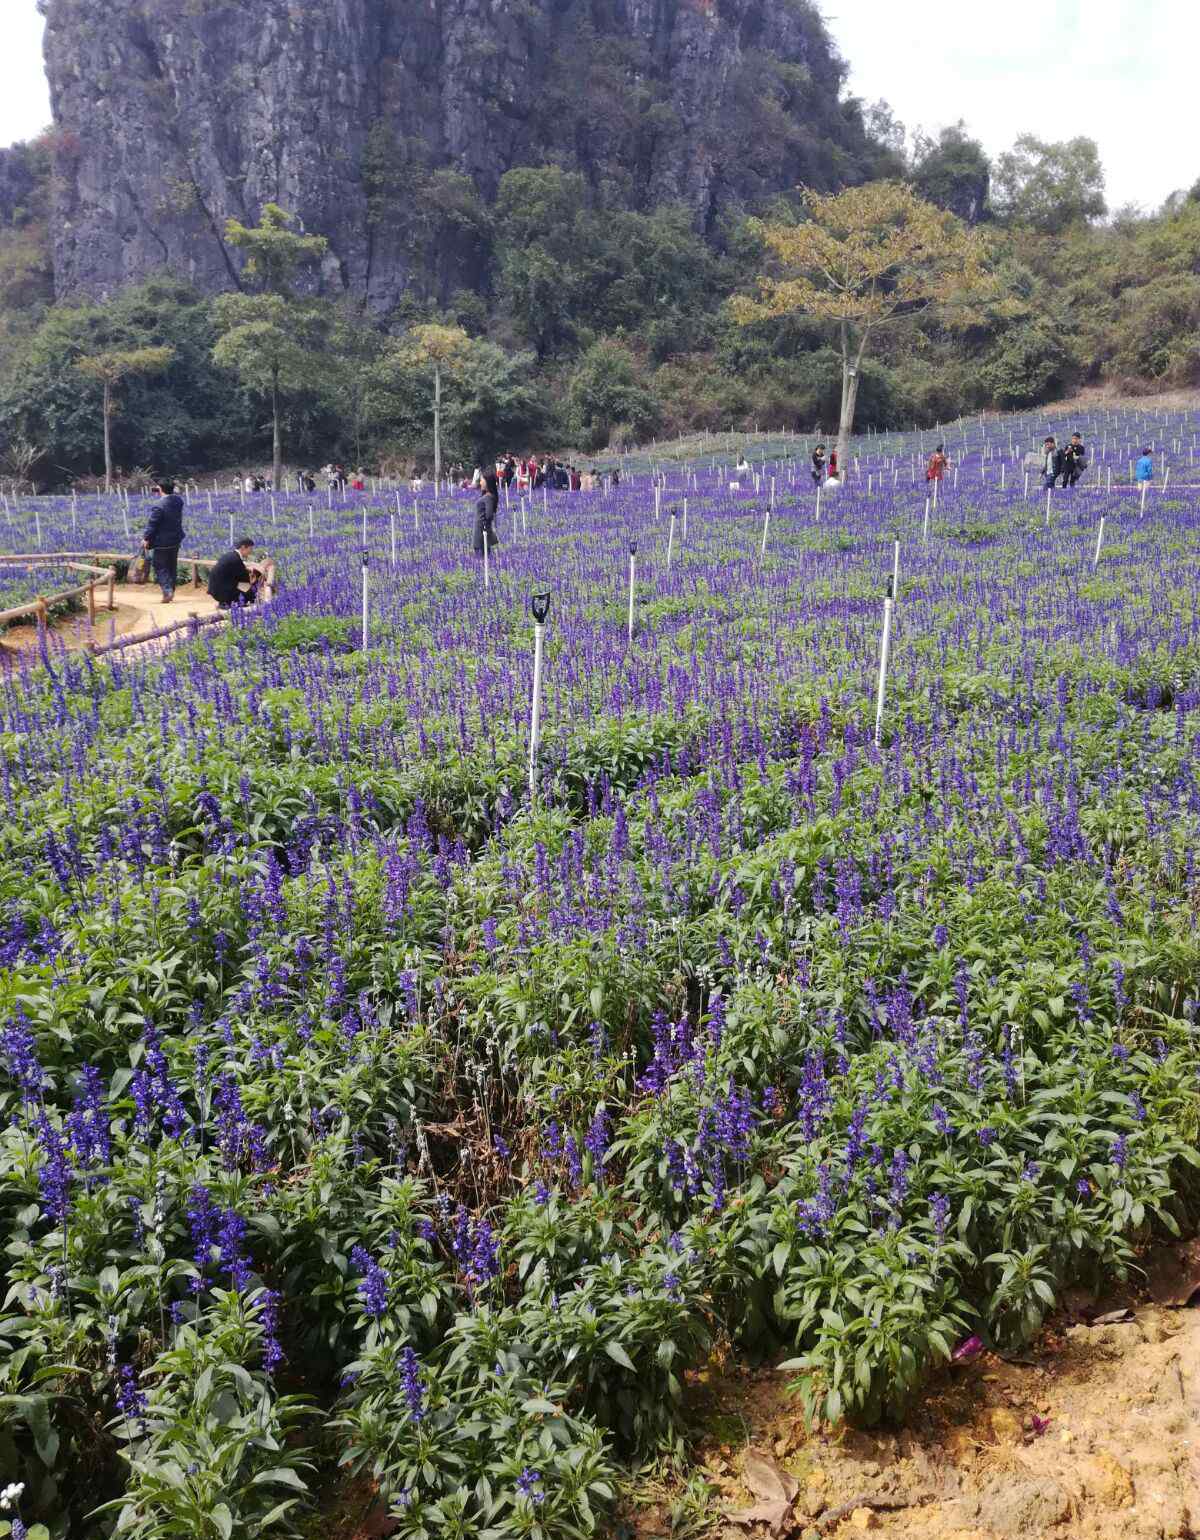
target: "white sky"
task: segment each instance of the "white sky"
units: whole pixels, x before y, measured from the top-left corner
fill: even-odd
[[[1025,131],[1053,141],[1084,135],[1097,141],[1105,170],[1107,199],[1111,208],[1133,203],[1154,210],[1173,190],[1190,187],[1200,176],[1200,103],[1197,88],[1197,61],[1200,56],[1200,7],[1195,0],[1007,0],[997,5],[968,0],[820,0],[827,23],[851,70],[849,88],[869,103],[885,97],[906,127],[936,129],[962,118],[993,158]]]
[[[1200,113],[1196,75],[1200,51],[1200,7],[1195,0],[1009,0],[995,6],[964,0],[822,0],[832,33],[851,66],[850,89],[869,102],[885,97],[907,127],[934,130],[961,117],[993,156],[1026,131],[1054,140],[1084,134],[1097,140],[1106,171],[1109,206],[1135,203],[1154,209],[1175,189],[1190,187],[1200,175]],[[33,136],[51,121],[41,58],[42,21],[33,0],[0,0],[0,146]]]

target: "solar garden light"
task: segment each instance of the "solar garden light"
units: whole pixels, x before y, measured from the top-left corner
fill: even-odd
[[[1102,549],[1105,523],[1105,515],[1100,516],[1093,562],[1094,567],[1098,566],[1099,561]]]
[[[534,622],[534,647],[529,764],[529,790],[531,804],[536,796],[537,757],[540,734],[541,702],[545,627],[550,605],[550,593],[547,589],[530,596],[530,608]]]
[[[760,545],[760,561],[765,557],[765,553],[767,542],[771,509],[770,503],[764,510],[764,517],[762,535]]]
[[[670,519],[668,545],[666,563],[668,572],[670,569],[673,551],[675,533],[677,516],[677,510],[672,508],[669,515]]]
[[[636,560],[637,544],[636,540],[629,540],[629,583],[628,606],[628,641],[632,643],[634,632],[635,598]]]

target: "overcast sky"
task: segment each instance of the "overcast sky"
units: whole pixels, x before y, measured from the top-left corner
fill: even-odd
[[[1191,186],[1200,176],[1200,109],[1196,74],[1200,51],[1200,7],[1195,0],[1008,0],[993,6],[950,0],[910,0],[906,5],[880,0],[822,0],[833,35],[851,66],[850,88],[869,102],[885,97],[907,127],[933,130],[962,118],[994,156],[1025,131],[1054,140],[1084,134],[1099,142],[1111,207],[1133,202],[1154,209],[1174,190]],[[0,145],[33,136],[50,121],[40,49],[43,23],[34,0],[0,0]]]
[[[1200,148],[1197,61],[1200,56],[1200,7],[1195,0],[1009,0],[985,7],[979,0],[910,0],[906,5],[879,0],[822,0],[822,8],[840,50],[851,66],[850,89],[869,103],[885,97],[906,127],[936,129],[962,118],[992,156],[1009,147],[1020,132],[1031,132],[1044,139],[1095,138],[1105,167],[1110,208],[1133,203],[1153,210],[1175,189],[1190,187],[1200,176]]]

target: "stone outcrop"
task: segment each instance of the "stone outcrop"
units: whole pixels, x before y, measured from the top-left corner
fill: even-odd
[[[635,208],[682,201],[700,229],[801,181],[822,187],[858,177],[870,153],[857,110],[838,101],[844,69],[810,0],[47,0],[46,62],[55,123],[55,269],[58,294],[103,297],[165,265],[208,292],[238,284],[238,258],[222,239],[229,215],[254,223],[264,202],[276,201],[330,241],[320,286],[386,312],[411,288],[474,283],[471,233],[434,237],[448,248],[429,262],[430,173],[450,167],[487,201],[508,168],[553,162],[582,172],[597,194]]]

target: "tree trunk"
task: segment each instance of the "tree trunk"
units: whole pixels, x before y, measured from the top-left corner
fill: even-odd
[[[103,386],[103,421],[105,472],[105,493],[110,493],[112,489],[113,472],[112,468],[111,431],[112,399],[110,382],[105,380]]]
[[[865,332],[856,349],[848,329],[843,322],[841,330],[842,390],[837,445],[837,457],[840,478],[845,481],[849,468],[849,444],[853,426],[861,363],[867,340]]]
[[[440,421],[441,413],[441,379],[440,364],[435,362],[434,430],[434,470],[435,488],[440,484],[441,470]]]
[[[272,484],[275,491],[281,491],[282,448],[278,392],[278,368],[272,371],[273,454]]]

